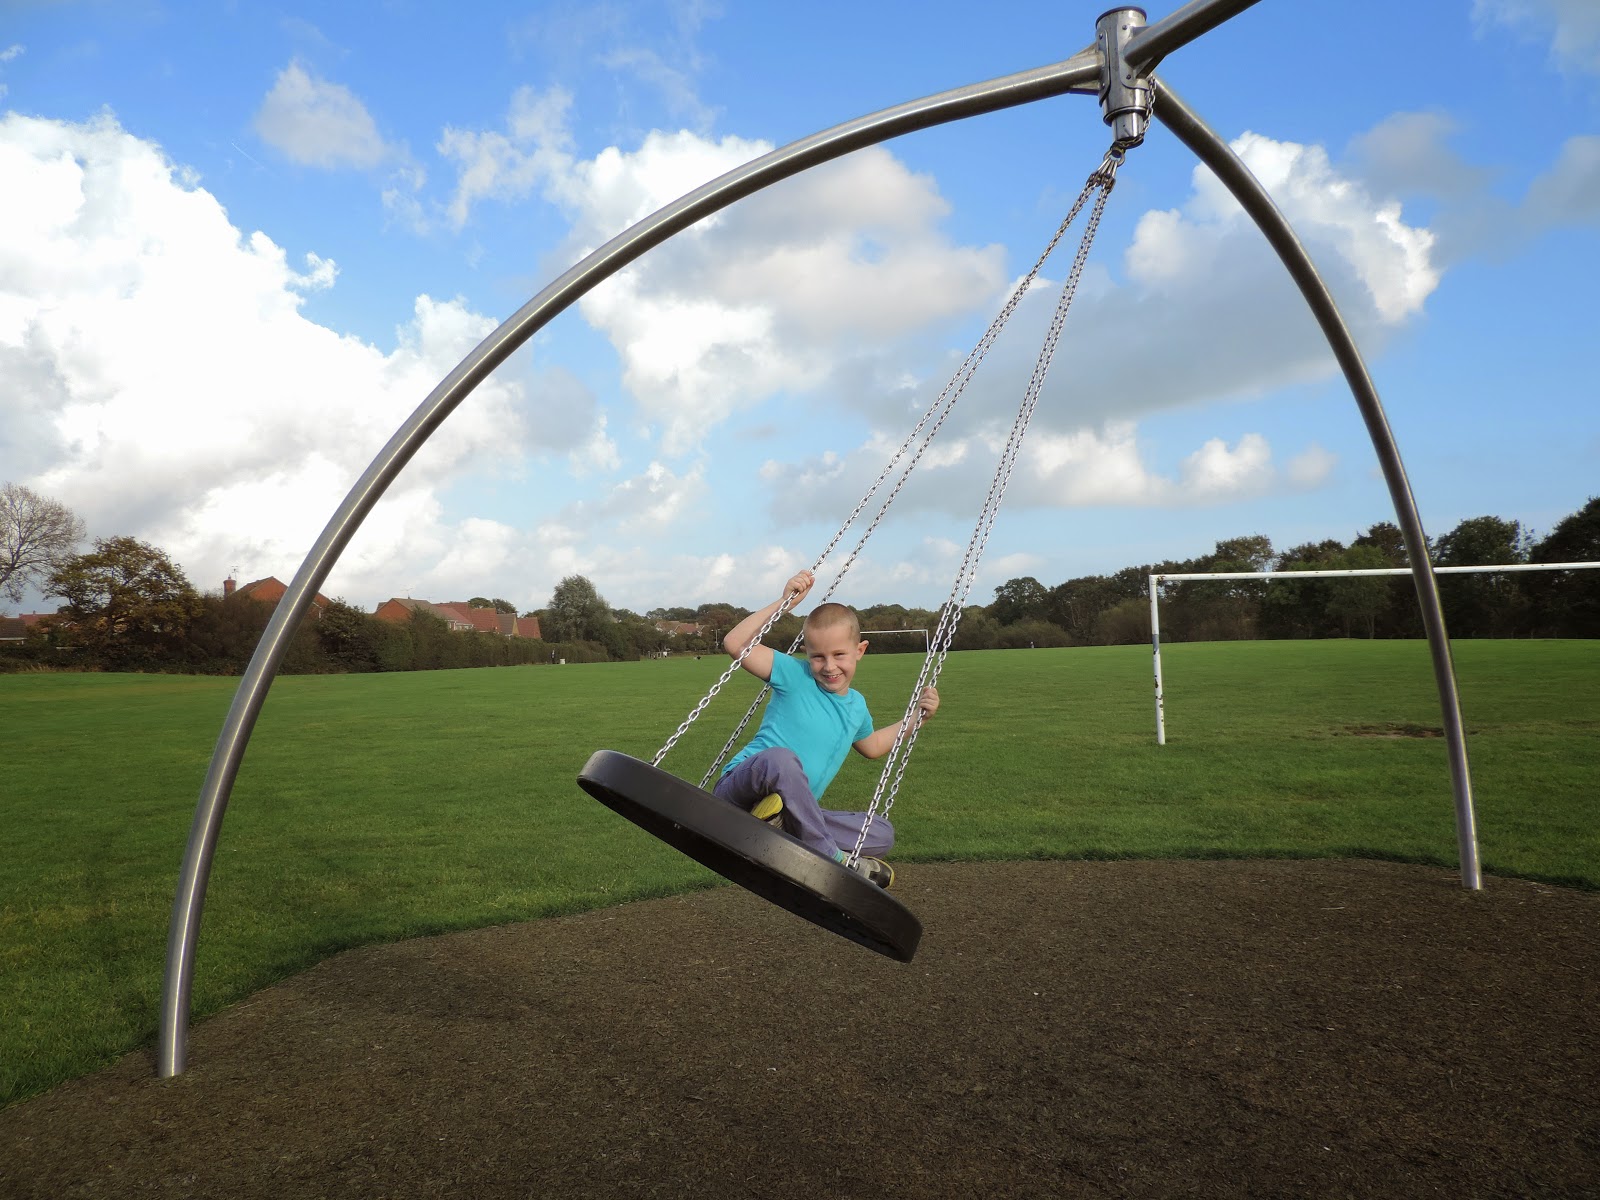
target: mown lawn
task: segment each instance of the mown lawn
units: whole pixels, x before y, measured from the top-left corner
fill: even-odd
[[[726,663],[711,659],[278,680],[260,719],[222,830],[198,950],[193,1009],[199,1017],[352,945],[573,911],[720,882],[585,796],[572,780],[595,747],[651,757]],[[1423,643],[1297,642],[1165,646],[1169,745],[1155,745],[1149,649],[1140,647],[953,654],[940,681],[945,707],[923,734],[895,811],[898,862],[1037,857],[1368,856],[1455,865],[1456,845],[1444,740],[1422,734],[1440,723]],[[154,1040],[171,901],[201,781],[236,680],[158,676],[0,675],[0,801],[7,853],[0,857],[0,1102],[15,1101]],[[1454,650],[1468,728],[1484,870],[1600,888],[1595,781],[1600,762],[1600,642],[1466,642]],[[697,781],[755,689],[740,675],[664,765]],[[868,658],[856,679],[881,723],[900,712],[920,661],[908,655]],[[864,806],[877,768],[853,757],[828,794],[832,807]]]

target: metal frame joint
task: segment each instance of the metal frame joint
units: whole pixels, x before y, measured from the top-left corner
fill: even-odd
[[[1114,146],[1124,150],[1138,145],[1143,141],[1150,119],[1154,93],[1151,66],[1136,70],[1129,62],[1128,51],[1136,35],[1146,27],[1146,12],[1141,8],[1126,7],[1109,10],[1096,21],[1096,47],[1100,57],[1100,69],[1098,93],[1104,121],[1113,130]]]

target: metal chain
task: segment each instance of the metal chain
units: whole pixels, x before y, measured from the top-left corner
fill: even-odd
[[[746,658],[790,607],[791,597],[798,593],[788,593],[773,614],[701,699],[658,752],[652,760],[652,766],[659,766],[666,755],[676,744],[722,688],[742,666]],[[702,788],[706,781],[702,780]]]
[[[925,687],[934,685],[941,674],[977,570],[1011,476],[1026,430],[1038,403],[1042,388],[1117,172],[1126,154],[1114,144],[1097,170],[1090,175],[1084,194],[1097,189],[1098,194],[1042,347],[950,595],[941,609],[940,619],[866,815],[848,863],[859,861],[872,820],[881,807],[886,817],[896,800],[922,721],[918,702]]]
[[[1092,176],[1040,255],[981,338],[934,401],[926,411],[813,564],[813,573],[817,572],[929,422],[938,414],[888,495],[817,603],[827,603],[844,579],[955,406],[979,366],[1068,229],[1077,218],[1093,189]],[[763,686],[703,776],[700,787],[706,787],[770,692],[770,686]],[[803,638],[797,636],[788,648],[791,655],[798,648]],[[703,704],[689,717],[691,722],[703,708]]]
[[[886,816],[894,804],[921,724],[918,702],[923,688],[938,681],[1019,450],[1108,197],[1126,153],[1114,144],[1093,173],[1033,266],[1013,290],[1005,305],[827,544],[811,569],[818,571],[920,436],[920,443],[818,603],[826,602],[839,587],[958,402],[968,383],[1031,287],[1048,259],[1093,193],[1096,199],[1046,339],[950,595],[941,609],[939,622],[849,862],[858,861],[872,817],[881,805]],[[657,767],[790,607],[788,595],[685,718],[651,761]],[[763,686],[699,784],[705,788],[771,690]],[[797,635],[789,650],[792,654],[802,639]]]
[[[1096,184],[1092,176],[1043,250],[983,335],[847,517],[814,563],[814,573],[822,566],[920,435],[922,442],[819,602],[825,602],[833,595],[903,487],[911,473],[954,408],[976,370],[1035,281],[1045,263],[1081,211]],[[742,664],[750,649],[766,635],[785,610],[780,609],[700,700],[654,757],[651,764],[658,766]],[[700,787],[705,787],[771,689],[763,687],[702,779]],[[798,637],[789,649],[791,654],[799,644]],[[932,420],[932,428],[922,434]]]

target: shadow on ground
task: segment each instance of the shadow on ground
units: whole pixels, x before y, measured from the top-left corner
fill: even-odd
[[[886,961],[734,889],[344,953],[195,1027],[185,1075],[157,1081],[146,1053],[0,1113],[0,1196],[21,1198],[118,1197],[765,1197],[1346,1196],[1563,1197],[1600,1195],[1600,896],[1501,878],[1470,894],[1446,871],[1378,862],[1034,863],[903,867],[896,891],[927,927],[911,965]]]

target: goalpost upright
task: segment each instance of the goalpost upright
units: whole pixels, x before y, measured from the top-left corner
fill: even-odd
[[[924,640],[924,654],[927,654],[931,643],[929,630],[925,627],[918,628],[892,629],[860,629],[861,637],[866,639],[869,635],[882,634],[921,634]]]

